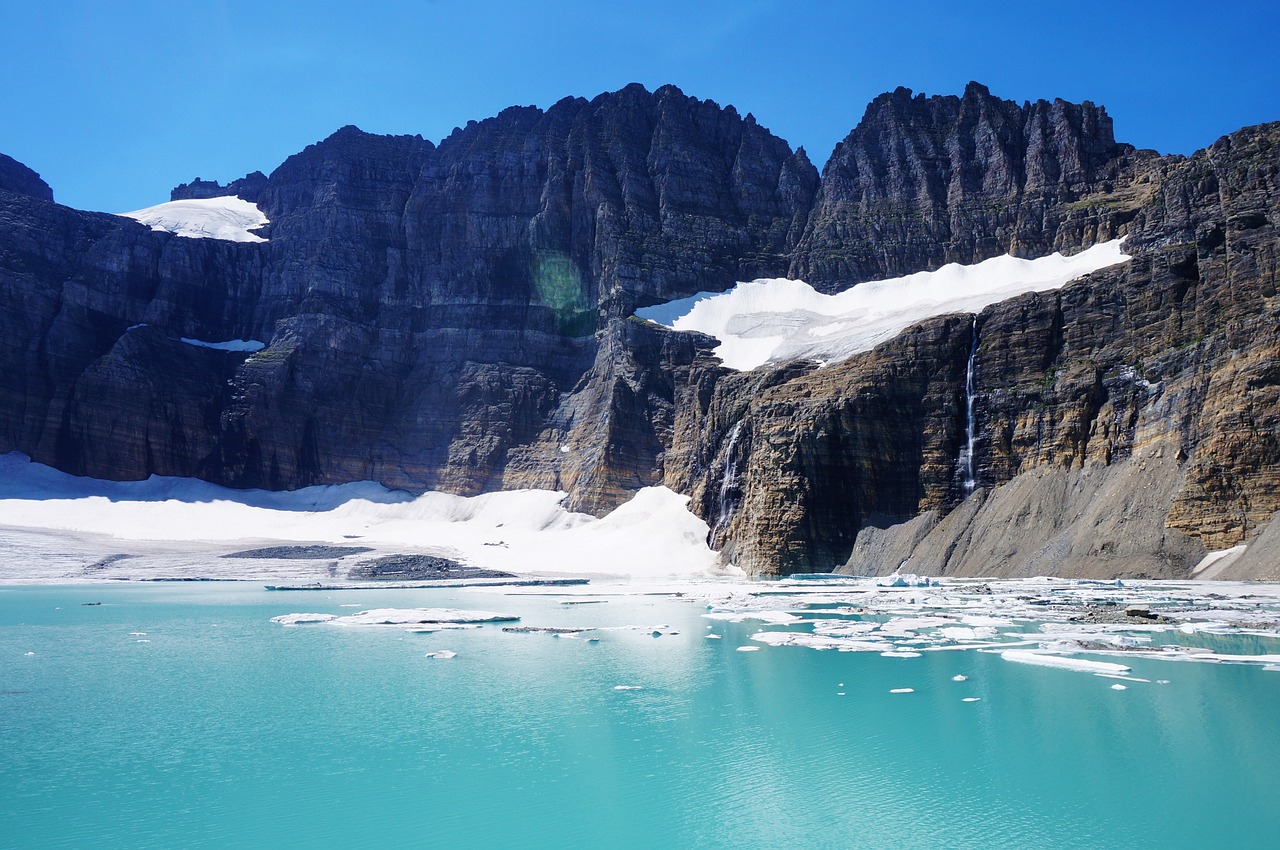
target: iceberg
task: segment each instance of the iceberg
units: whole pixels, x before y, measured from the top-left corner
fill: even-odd
[[[1002,651],[1001,657],[1008,661],[1084,672],[1120,674],[1128,672],[1131,668],[1121,664],[1054,655],[1028,650],[1015,650]]]

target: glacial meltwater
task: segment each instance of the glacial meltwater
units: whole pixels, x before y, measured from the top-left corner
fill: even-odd
[[[1280,673],[1267,664],[1199,663],[1152,654],[1047,656],[1085,660],[1078,668],[1045,665],[1035,651],[1000,652],[999,641],[1025,647],[1039,624],[977,616],[946,625],[922,619],[893,623],[820,598],[746,617],[710,612],[706,594],[662,595],[548,588],[482,588],[268,592],[258,583],[0,587],[0,848],[451,847],[592,848],[1039,848],[1272,846],[1280,834]],[[286,625],[271,618],[304,612],[342,618],[375,608],[507,613],[520,621],[368,626],[389,614]],[[1205,653],[1280,653],[1277,638],[1194,628],[1158,636]],[[874,633],[898,647],[887,657],[859,643]],[[794,632],[812,643],[791,646],[776,632]],[[950,646],[930,636],[949,629]]]

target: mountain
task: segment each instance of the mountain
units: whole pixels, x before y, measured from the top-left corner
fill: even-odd
[[[1186,575],[1206,552],[1260,540],[1222,574],[1263,575],[1280,500],[1280,410],[1276,312],[1277,124],[1244,129],[1187,159],[1115,143],[1110,117],[1093,103],[1001,101],[975,82],[959,97],[923,97],[902,88],[877,98],[822,170],[748,116],[666,86],[508,109],[434,143],[415,136],[375,136],[347,126],[262,176],[184,184],[171,197],[197,205],[227,194],[255,203],[269,221],[241,241],[183,238],[125,218],[59,207],[38,174],[5,157],[0,168],[0,451],[19,450],[68,472],[118,479],[191,475],[228,486],[282,489],[355,480],[466,494],[525,487],[567,490],[569,507],[602,515],[643,487],[662,483],[690,497],[723,557],[756,574],[833,569],[968,574]],[[1130,261],[1061,288],[921,322],[872,350],[826,366],[800,359],[737,373],[714,356],[716,340],[634,318],[635,310],[764,277],[798,277],[829,293],[866,281],[996,257],[1070,253],[1121,236]]]

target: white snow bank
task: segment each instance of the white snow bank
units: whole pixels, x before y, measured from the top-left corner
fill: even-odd
[[[198,347],[227,351],[256,353],[267,346],[264,342],[256,340],[233,340],[218,342],[209,342],[184,337],[180,340],[186,344]]]
[[[1227,549],[1208,552],[1190,572],[1193,577],[1204,579],[1209,579],[1236,560],[1247,548],[1247,544],[1241,544]],[[1219,568],[1215,570],[1209,569],[1217,564]]]
[[[264,242],[268,240],[251,232],[269,222],[257,205],[234,196],[214,198],[175,201],[121,214],[150,226],[153,230],[170,232],[182,237],[195,238],[209,238],[241,242]]]
[[[1000,654],[1004,660],[1027,664],[1094,673],[1118,674],[1128,672],[1131,668],[1120,664],[1046,654],[1030,650],[1006,650]]]
[[[720,294],[701,293],[690,298],[637,310],[637,316],[680,330],[699,331],[716,337],[722,343],[715,351],[727,367],[743,370],[795,358],[810,358],[829,363],[869,350],[913,324],[934,316],[962,312],[975,313],[990,305],[1027,292],[1054,290],[1077,278],[1130,259],[1121,250],[1121,240],[1113,240],[1066,258],[1058,253],[1030,261],[1005,255],[968,266],[950,264],[935,271],[861,284],[835,295],[823,295],[801,280],[759,279]]]
[[[707,524],[687,510],[688,499],[664,487],[645,488],[604,518],[571,512],[562,505],[565,493],[539,490],[507,491],[466,498],[432,491],[418,496],[369,482],[312,487],[292,492],[235,490],[191,479],[154,476],[142,482],[113,482],[72,476],[33,462],[19,452],[0,456],[0,524],[6,526],[88,532],[132,540],[199,541],[266,540],[352,544],[415,547],[450,549],[472,566],[503,571],[658,578],[703,575],[715,568],[715,554],[706,546]],[[218,566],[210,566],[205,573],[216,575]]]

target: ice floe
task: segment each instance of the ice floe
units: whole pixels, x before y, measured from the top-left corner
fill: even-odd
[[[743,370],[795,358],[810,358],[827,364],[870,349],[923,319],[950,313],[976,313],[990,305],[1024,293],[1057,289],[1076,278],[1128,260],[1118,240],[1102,243],[1066,258],[1061,253],[1032,260],[1001,256],[972,265],[949,264],[935,271],[860,284],[834,295],[821,294],[801,280],[763,279],[742,283],[725,293],[707,293],[638,310],[635,315],[679,330],[700,331],[720,340],[716,353],[728,368]]]
[[[704,597],[709,607],[707,618],[760,625],[751,638],[753,644],[798,647],[822,651],[873,652],[888,658],[913,658],[925,653],[943,651],[987,651],[1003,654],[1007,660],[1117,676],[1129,682],[1142,680],[1130,674],[1127,661],[1182,661],[1280,666],[1280,586],[1249,583],[1178,581],[1085,581],[1051,578],[993,580],[943,579],[926,589],[885,587],[872,578],[851,578],[838,582],[778,581],[746,590],[738,585],[683,588],[680,595]],[[1179,634],[1221,638],[1236,635],[1275,641],[1274,649],[1252,654],[1220,652],[1179,643]]]
[[[268,240],[252,231],[269,223],[266,215],[254,204],[234,196],[173,201],[134,211],[120,214],[150,226],[152,230],[171,232],[180,237],[195,238],[208,238],[240,242],[264,242]]]
[[[428,625],[441,627],[515,621],[520,618],[513,615],[479,611],[471,611],[449,608],[414,608],[408,609],[383,608],[366,610],[343,616],[327,614],[296,613],[272,617],[272,621],[282,625],[325,624],[348,626],[417,626]]]
[[[424,657],[436,659],[451,659],[457,656],[456,652],[449,650],[437,650],[437,651],[426,653]]]
[[[1006,661],[1092,673],[1112,673],[1116,674],[1128,672],[1131,668],[1121,664],[1049,654],[1027,650],[1007,650],[999,654]]]

